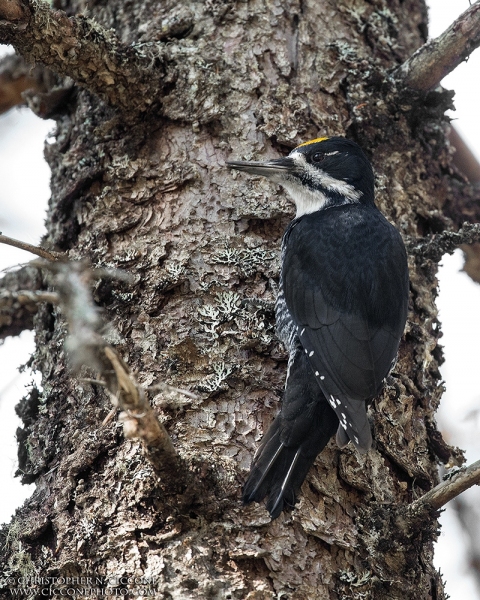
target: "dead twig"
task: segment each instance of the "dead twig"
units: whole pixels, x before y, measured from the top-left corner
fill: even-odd
[[[147,387],[146,390],[149,392],[158,392],[175,393],[180,394],[189,398],[193,400],[198,400],[199,396],[194,393],[184,389],[175,387],[165,383],[161,382]]]
[[[128,367],[112,347],[106,346],[104,351],[115,372],[120,391],[116,398],[118,402],[118,406],[125,411],[119,416],[123,422],[125,436],[129,438],[138,438],[142,440],[148,457],[158,475],[163,474],[173,463],[177,464],[177,455],[166,429],[158,420],[146,398],[144,390],[136,381]]]
[[[144,388],[138,383],[129,368],[114,349],[106,343],[102,335],[103,324],[99,311],[93,302],[88,286],[91,279],[100,276],[115,277],[119,272],[108,270],[92,271],[86,263],[57,262],[57,256],[47,251],[0,235],[0,242],[5,242],[35,253],[53,262],[38,265],[53,271],[58,292],[30,291],[0,292],[0,312],[5,304],[9,309],[14,302],[20,305],[35,303],[42,301],[60,304],[69,325],[69,334],[66,344],[74,368],[78,369],[85,365],[95,369],[103,376],[102,380],[88,380],[105,385],[116,408],[120,408],[123,412],[121,416],[126,437],[142,439],[147,456],[158,475],[178,466],[179,460],[166,429],[157,419],[146,397]],[[189,397],[197,398],[194,394],[163,384],[158,384],[156,389],[186,393]],[[113,416],[113,411],[105,421],[104,426]]]
[[[0,243],[12,246],[29,252],[35,255],[50,261],[57,261],[65,258],[66,256],[62,253],[47,250],[38,246],[35,246],[13,238],[0,234]]]
[[[437,86],[446,75],[452,71],[472,53],[480,44],[480,2],[477,1],[456,20],[447,30],[438,37],[429,41],[420,48],[404,63],[394,72],[394,77],[409,88],[420,91],[427,91]]]
[[[480,483],[480,460],[467,467],[461,468],[451,475],[447,475],[445,480],[408,506],[408,510],[412,515],[416,515],[433,511],[437,511],[450,501],[472,486]]]
[[[145,454],[156,473],[164,479],[169,476],[177,485],[181,484],[187,474],[165,428],[158,420],[146,397],[145,389],[139,384],[128,366],[113,347],[106,342],[103,336],[104,324],[99,311],[93,301],[89,288],[89,284],[96,274],[86,262],[68,263],[57,262],[44,265],[55,274],[55,285],[58,290],[61,309],[67,320],[69,331],[66,345],[73,368],[77,370],[84,366],[95,369],[99,374],[101,379],[88,379],[83,381],[105,386],[114,407],[101,426],[105,426],[112,419],[117,409],[122,411],[120,416],[126,437],[140,439],[143,445]],[[165,384],[165,390],[171,388]]]
[[[0,62],[0,115],[15,106],[25,103],[22,93],[29,89],[37,87],[37,80],[32,74],[33,70],[31,66],[27,68],[22,58],[16,55],[6,55]]]
[[[173,393],[180,394],[194,400],[198,400],[200,397],[196,394],[187,390],[180,388],[175,387],[163,382],[159,382],[161,383],[154,384],[144,388],[148,392],[160,392]],[[106,382],[102,380],[90,378],[79,378],[79,381],[83,383],[89,383],[95,385],[99,385],[106,388]]]
[[[430,520],[434,520],[438,518],[438,511],[450,501],[472,486],[480,483],[480,460],[467,467],[463,467],[445,476],[443,481],[425,494],[410,504],[406,506],[399,507],[396,512],[396,523],[398,527],[409,538],[413,536],[418,535],[418,531],[425,528],[425,521]]]
[[[454,165],[464,174],[470,182],[474,184],[480,182],[480,164],[476,157],[455,128],[451,125],[449,133],[449,142],[455,149],[452,160]]]
[[[37,311],[40,302],[49,302],[55,299],[50,296],[44,296],[50,292],[43,292],[44,283],[40,270],[29,264],[21,268],[6,274],[0,280],[0,340],[20,334],[23,330],[29,330],[33,328],[33,318]]]
[[[83,378],[83,377],[78,379],[79,382],[84,383],[88,383],[93,385],[97,385],[102,387],[106,387],[106,382],[102,380],[91,378]]]
[[[33,317],[36,313],[40,302],[48,302],[55,303],[56,298],[49,293],[26,290],[16,291],[5,289],[0,289],[0,341],[9,336],[19,335],[22,331],[32,329],[33,325]]]
[[[39,291],[21,290],[13,292],[8,290],[0,290],[0,311],[6,304],[11,305],[12,301],[21,305],[27,305],[31,303],[47,302],[53,304],[59,304],[59,298],[58,293],[46,291]]]

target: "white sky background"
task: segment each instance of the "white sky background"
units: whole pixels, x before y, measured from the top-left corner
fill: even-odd
[[[50,170],[43,158],[43,148],[46,135],[53,127],[53,122],[40,120],[27,108],[13,109],[0,117],[0,230],[3,234],[37,245],[44,231],[44,218],[50,192],[49,185]],[[26,393],[26,387],[34,378],[30,371],[20,374],[17,367],[26,363],[34,348],[33,333],[25,331],[20,337],[8,338],[0,349],[0,481],[3,489],[8,485],[8,493],[0,494],[0,522],[8,522],[14,511],[33,491],[34,486],[23,486],[13,476],[18,466],[15,432],[20,423],[13,408]],[[0,270],[31,260],[32,256],[25,252],[6,245],[0,245]],[[4,54],[5,46],[0,46],[0,53]]]
[[[461,253],[457,252],[454,256],[444,258],[440,276],[440,295],[438,303],[444,336],[442,342],[445,347],[446,364],[442,367],[442,374],[447,383],[447,389],[438,416],[440,427],[450,443],[466,448],[468,464],[480,458],[480,417],[468,418],[469,413],[480,408],[480,371],[478,345],[480,338],[480,321],[478,317],[480,302],[480,287],[459,271],[462,265]],[[40,120],[27,109],[15,109],[0,117],[0,232],[33,244],[38,243],[44,230],[44,216],[49,195],[49,170],[43,159],[43,146],[46,135],[54,128],[54,123]],[[17,467],[15,432],[20,423],[14,414],[14,406],[26,392],[26,387],[33,377],[31,373],[18,374],[17,367],[27,361],[33,349],[33,335],[25,331],[20,338],[9,338],[0,349],[1,378],[0,383],[0,481],[4,490],[8,481],[8,494],[2,493],[0,500],[0,523],[9,521],[16,508],[31,494],[34,486],[21,486],[18,479],[11,479]],[[451,510],[447,510],[442,517],[442,534],[436,548],[436,565],[440,568],[447,582],[446,590],[452,600],[480,600],[480,596],[468,571],[464,550],[466,542]],[[467,63],[462,63],[444,82],[445,87],[456,91],[456,112],[451,114],[456,127],[475,154],[480,158],[480,122],[478,118],[478,99],[480,95],[480,48]],[[436,37],[450,25],[456,17],[469,7],[469,0],[430,0],[430,36]],[[0,270],[30,260],[26,252],[0,245]],[[477,494],[480,507],[480,488],[469,491]],[[4,47],[0,46],[0,56]]]
[[[443,334],[441,342],[444,347],[445,363],[441,369],[447,390],[443,397],[437,417],[439,426],[448,442],[466,450],[467,464],[480,459],[480,418],[471,415],[480,408],[480,364],[479,359],[480,321],[478,317],[480,305],[480,285],[474,283],[461,269],[463,264],[463,255],[458,249],[454,255],[444,257],[439,275],[440,293],[437,303]],[[435,564],[442,572],[446,581],[446,591],[453,600],[480,600],[480,593],[468,571],[468,560],[465,554],[465,547],[468,541],[457,520],[453,509],[448,506],[441,518],[442,532],[435,550]],[[450,113],[454,125],[476,156],[480,160],[480,126],[478,107],[478,100],[480,93],[480,49],[476,49],[468,60],[457,67],[443,82],[445,88],[455,90],[456,94],[454,100],[456,111]],[[437,37],[471,4],[466,0],[430,0],[430,37]],[[480,488],[476,486],[463,494],[480,508]]]

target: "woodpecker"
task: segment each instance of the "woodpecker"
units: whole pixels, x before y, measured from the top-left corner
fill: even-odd
[[[374,202],[374,174],[368,158],[356,143],[343,137],[322,137],[300,144],[287,157],[259,162],[227,161],[228,167],[254,175],[266,177],[284,188],[296,204],[296,215],[285,231],[282,242],[280,283],[276,306],[277,335],[284,343],[289,355],[282,409],[263,438],[254,458],[249,476],[243,490],[243,504],[267,499],[266,506],[272,519],[277,518],[283,510],[294,506],[297,493],[315,459],[336,432],[336,442],[341,449],[351,442],[359,453],[366,453],[372,445],[372,436],[366,408],[368,402],[381,392],[384,380],[394,365],[407,316],[409,279],[405,247],[398,231],[380,212]]]

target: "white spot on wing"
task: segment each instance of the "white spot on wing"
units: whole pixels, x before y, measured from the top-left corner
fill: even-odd
[[[341,403],[339,399],[334,397],[333,395],[330,395],[330,397],[329,401],[333,408],[338,407],[342,404]],[[344,414],[345,413],[342,413],[342,417]],[[344,418],[346,419],[345,416]]]

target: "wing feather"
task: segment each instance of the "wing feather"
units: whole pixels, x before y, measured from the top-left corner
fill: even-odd
[[[288,309],[297,327],[299,338],[320,387],[338,416],[343,433],[338,434],[339,442],[345,442],[346,434],[359,449],[367,450],[372,441],[364,402],[378,394],[396,356],[406,317],[408,297],[408,274],[405,249],[398,233],[375,207],[351,206],[337,207],[304,216],[291,225],[285,236],[282,269],[282,284]]]

